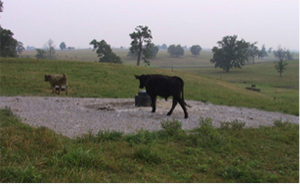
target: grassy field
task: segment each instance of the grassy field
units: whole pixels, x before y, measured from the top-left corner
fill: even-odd
[[[1,71],[0,78],[0,95],[5,95],[12,96],[19,95],[50,96],[51,89],[49,83],[44,81],[44,74],[63,73],[67,74],[69,82],[69,92],[71,97],[129,98],[133,98],[138,92],[138,80],[135,79],[134,75],[157,73],[169,75],[176,75],[182,77],[185,82],[185,99],[207,102],[224,105],[249,107],[298,115],[300,114],[300,105],[298,95],[300,89],[296,89],[299,84],[297,79],[290,81],[290,85],[297,86],[293,90],[286,95],[287,99],[281,97],[278,99],[266,92],[259,93],[247,90],[242,86],[245,84],[239,84],[231,83],[231,80],[224,80],[225,75],[221,80],[217,74],[216,78],[195,75],[184,70],[167,70],[154,68],[125,65],[106,64],[97,62],[89,62],[71,61],[55,60],[51,61],[47,60],[21,59],[0,59],[0,67]],[[238,70],[234,70],[225,76],[233,76],[236,80],[240,80],[239,73],[245,70],[248,70],[259,65],[249,65],[249,69]],[[275,83],[279,77],[271,78],[268,78]],[[289,72],[296,76],[298,76],[297,70],[294,72]],[[282,78],[287,80],[288,71]],[[278,94],[284,94],[284,91],[277,90]],[[274,87],[268,87],[268,82],[265,88],[270,90]],[[222,72],[222,70],[214,70],[211,72]],[[266,66],[272,67],[273,63]],[[250,75],[255,77],[255,72]],[[253,84],[249,82],[245,85]],[[206,71],[211,71],[211,68]]]
[[[299,125],[278,121],[274,122],[275,127],[261,127],[257,129],[249,128],[243,130],[243,123],[233,122],[226,122],[218,129],[214,128],[209,119],[199,119],[199,128],[188,132],[181,130],[181,122],[175,121],[162,122],[163,130],[155,132],[141,130],[136,134],[123,135],[119,132],[107,132],[99,131],[98,135],[87,134],[76,139],[70,139],[56,134],[45,127],[33,128],[21,123],[13,114],[9,108],[0,109],[0,128],[1,160],[0,177],[1,182],[34,182],[39,183],[43,182],[52,183],[78,182],[82,183],[127,182],[160,182],[167,183],[206,182],[245,182],[249,183],[264,182],[277,182],[281,183],[290,182],[294,183],[299,182]]]
[[[150,60],[150,67],[167,67],[171,68],[172,66],[176,68],[177,67],[210,67],[214,66],[210,61],[212,54],[211,50],[202,50],[199,57],[194,57],[189,50],[185,50],[184,56],[177,58],[170,57],[166,50],[160,50],[158,53],[156,58]],[[56,50],[56,57],[58,60],[79,61],[89,61],[94,62],[99,60],[96,53],[91,49],[80,49],[76,50]],[[129,65],[136,65],[136,59],[128,58],[127,56],[129,49],[112,49],[122,60],[124,64]],[[19,56],[26,58],[35,58],[36,52],[35,50],[26,50]],[[275,61],[277,60],[271,52],[268,57],[261,59],[256,59],[256,62],[260,62]],[[294,58],[297,59],[299,58],[299,53],[294,53]],[[142,60],[141,65],[144,65]]]
[[[140,130],[137,134],[129,135],[124,135],[120,132],[107,132],[100,130],[96,136],[88,133],[76,139],[72,139],[59,135],[44,127],[33,128],[21,123],[14,115],[9,108],[0,109],[1,182],[131,182],[299,182],[299,125],[292,124],[279,120],[274,123],[275,127],[261,127],[257,129],[251,128],[243,129],[243,122],[224,122],[219,129],[212,127],[209,119],[199,119],[199,128],[189,131],[182,131],[180,122],[174,121],[162,122],[162,130],[155,132]],[[156,73],[181,76],[185,82],[185,99],[195,100],[219,104],[255,108],[299,115],[299,61],[290,61],[286,72],[281,79],[274,69],[274,63],[269,63],[245,66],[242,70],[231,70],[228,74],[219,69],[207,68],[166,70],[154,68],[125,65],[105,64],[101,63],[63,60],[48,60],[0,58],[1,96],[13,96],[17,95],[32,96],[52,96],[49,83],[44,81],[44,74],[66,73],[69,81],[69,97],[128,98],[133,98],[138,91],[139,82],[135,79],[133,75]],[[259,93],[247,90],[244,88],[253,84],[263,90]],[[67,96],[62,92],[61,97]],[[164,56],[158,56],[162,58],[169,59]]]

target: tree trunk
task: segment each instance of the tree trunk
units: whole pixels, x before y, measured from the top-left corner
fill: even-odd
[[[137,66],[141,65],[140,64],[140,60],[142,51],[142,44],[140,40],[139,49],[137,61]]]

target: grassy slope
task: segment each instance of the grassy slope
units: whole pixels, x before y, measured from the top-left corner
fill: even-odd
[[[285,99],[280,99],[274,100],[274,98],[268,94],[252,92],[223,80],[215,79],[182,72],[142,67],[108,64],[89,62],[59,61],[55,61],[43,60],[37,61],[33,59],[1,59],[1,95],[13,96],[17,95],[50,96],[51,91],[49,83],[43,81],[45,74],[63,73],[67,74],[69,83],[69,96],[76,97],[126,98],[133,98],[135,94],[139,91],[138,86],[138,82],[134,77],[134,75],[154,73],[159,73],[169,75],[176,75],[182,77],[185,82],[185,99],[195,100],[234,106],[241,106],[253,108],[263,109],[271,111],[278,111],[293,114],[298,114],[298,103],[285,101]]]
[[[163,131],[150,133],[146,131],[142,131],[135,135],[129,135],[123,136],[119,133],[100,132],[97,136],[88,134],[81,138],[73,140],[56,134],[52,131],[44,127],[36,129],[23,124],[13,115],[8,108],[0,111],[1,182],[299,182],[299,126],[282,123],[278,123],[276,127],[262,127],[258,129],[239,129],[239,124],[231,128],[216,129],[207,125],[189,134],[173,126],[166,127]],[[272,96],[265,93],[258,93],[245,90],[240,82],[242,75],[236,78],[226,79],[223,72],[222,80],[213,78],[215,75],[207,77],[198,74],[207,71],[207,75],[220,71],[216,70],[195,71],[198,75],[182,72],[141,67],[105,64],[89,62],[51,61],[44,60],[38,62],[28,59],[0,59],[1,95],[53,96],[49,84],[43,78],[45,73],[64,73],[68,75],[71,97],[105,97],[132,98],[138,91],[138,81],[134,78],[134,74],[151,73],[158,73],[181,76],[185,82],[185,99],[208,101],[217,104],[244,106],[293,113],[298,112],[298,102],[291,103],[284,99],[274,100]],[[252,65],[244,68],[246,73],[251,72]],[[242,70],[235,70],[231,73],[237,74]],[[254,76],[263,74],[255,73],[260,71],[255,69]],[[269,85],[273,86],[277,84],[270,81]],[[261,83],[254,82],[261,88]],[[291,85],[295,86],[294,80]],[[171,125],[177,123],[172,121]],[[277,92],[282,94],[282,90]]]

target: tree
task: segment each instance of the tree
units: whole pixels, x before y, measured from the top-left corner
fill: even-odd
[[[122,63],[121,58],[114,53],[113,53],[111,48],[110,45],[105,42],[105,40],[102,40],[99,42],[95,39],[90,42],[91,43],[89,44],[94,46],[93,52],[94,51],[96,50],[96,54],[97,53],[99,58],[99,62],[117,63]]]
[[[45,44],[44,46],[46,51],[46,56],[47,54],[48,59],[55,59],[55,47],[54,43],[52,39],[49,39]]]
[[[155,58],[159,50],[159,48],[152,43],[148,44],[147,44],[145,49],[143,51],[143,58],[148,58],[150,59]],[[150,61],[146,60],[144,60],[145,64],[148,64],[146,65],[150,66]]]
[[[293,60],[294,58],[293,59],[293,54],[289,52],[291,51],[287,50],[286,53],[286,60]]]
[[[21,54],[25,49],[23,45],[23,43],[18,41],[16,48],[16,52],[19,54]]]
[[[168,48],[166,44],[165,43],[161,45],[163,46],[159,47],[163,50],[167,50],[167,48]]]
[[[0,56],[3,57],[17,57],[18,52],[20,55],[24,49],[25,49],[22,42],[20,42],[13,38],[13,34],[14,35],[12,31],[8,29],[3,29],[0,24]],[[3,12],[3,2],[0,0],[0,12]]]
[[[268,57],[268,56],[265,45],[263,45],[261,51],[261,56],[262,58],[267,57]]]
[[[171,56],[172,57],[176,57],[183,56],[184,54],[184,49],[180,46],[182,45],[177,45],[177,46],[174,44],[170,45],[168,48],[168,52]]]
[[[286,70],[285,66],[288,65],[285,60],[289,58],[288,57],[287,55],[291,55],[290,54],[289,50],[283,49],[282,49],[280,45],[276,51],[275,50],[273,51],[275,56],[276,57],[280,60],[279,61],[275,66],[275,70],[276,69],[279,74],[280,72],[280,77],[281,77],[283,72]]]
[[[219,67],[220,68],[221,68],[227,72],[232,68],[240,68],[246,63],[244,62],[248,60],[248,54],[249,43],[245,42],[243,39],[239,41],[237,40],[237,36],[235,35],[233,36],[227,36],[223,37],[222,41],[218,41],[217,43],[218,43],[220,48],[216,47],[215,46],[212,50],[213,54],[213,58],[210,61],[215,64],[215,68]]]
[[[146,26],[144,26],[144,27],[140,25],[135,28],[135,32],[134,32],[130,34],[129,35],[132,40],[130,49],[131,53],[137,53],[137,66],[141,65],[140,64],[140,60],[143,52],[147,47],[147,45],[151,44],[152,37],[151,32],[151,30]],[[143,58],[145,63],[149,63],[147,56],[144,56]]]
[[[0,54],[1,57],[16,57],[17,55],[17,51],[18,41],[15,39],[13,37],[14,34],[8,29],[3,29],[0,25],[0,41],[1,45]]]
[[[192,54],[196,57],[199,55],[200,55],[200,51],[202,50],[201,46],[197,45],[193,45],[190,50]]]
[[[146,45],[142,53],[142,57],[145,58],[145,57],[150,59],[155,58],[159,50],[159,47],[154,45],[155,44],[151,43],[147,45]],[[128,55],[127,53],[127,57],[131,57],[135,59],[138,57],[138,54],[136,50],[133,54],[129,49]],[[146,61],[145,63],[148,65],[150,65],[150,62]]]
[[[48,56],[46,56],[46,51],[42,49],[35,49],[37,53],[35,56],[37,59],[37,60],[40,59],[44,59]]]
[[[65,42],[62,42],[60,45],[60,49],[62,50],[66,49],[66,45]]]
[[[260,55],[260,51],[257,49],[259,48],[254,45],[258,43],[257,42],[253,42],[255,43],[249,44],[248,55],[248,56],[252,57],[253,65],[255,62],[255,57],[258,57]]]
[[[3,2],[0,0],[0,12],[3,12]]]
[[[268,53],[271,53],[273,48],[271,47],[268,49]]]

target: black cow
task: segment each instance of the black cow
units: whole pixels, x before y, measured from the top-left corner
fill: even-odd
[[[185,118],[188,118],[188,114],[186,108],[186,106],[190,107],[185,103],[184,98],[183,90],[184,84],[183,80],[179,77],[175,76],[172,77],[163,75],[143,75],[139,76],[135,75],[136,79],[140,79],[140,84],[139,88],[144,88],[145,86],[147,94],[151,97],[152,104],[152,112],[154,113],[156,109],[156,100],[157,96],[159,96],[163,97],[166,101],[169,96],[173,96],[173,102],[172,107],[168,113],[167,114],[167,115],[171,115],[174,109],[178,102],[180,104],[184,112]]]

